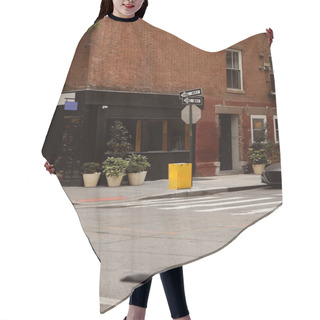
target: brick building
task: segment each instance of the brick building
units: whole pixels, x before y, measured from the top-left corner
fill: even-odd
[[[181,120],[181,111],[183,107],[179,98],[179,92],[195,88],[202,88],[204,99],[204,107],[201,118],[194,127],[195,136],[194,151],[195,157],[194,162],[195,174],[199,176],[215,175],[219,169],[240,172],[246,160],[247,149],[254,140],[257,133],[264,129],[264,124],[268,123],[268,129],[273,139],[277,140],[277,126],[275,93],[271,59],[267,34],[259,34],[243,41],[225,50],[212,53],[201,50],[164,31],[154,27],[141,19],[128,23],[113,20],[106,17],[91,27],[80,41],[70,68],[50,130],[57,132],[50,148],[55,144],[55,158],[64,159],[65,165],[65,178],[70,184],[80,182],[79,169],[82,163],[88,161],[103,161],[107,154],[106,145],[109,129],[114,120],[121,120],[132,136],[133,151],[146,154],[151,164],[149,179],[167,178],[167,163],[180,162],[189,162],[189,142],[188,125]],[[77,102],[77,108],[71,109],[66,108],[66,101]],[[47,139],[50,143],[49,133]]]

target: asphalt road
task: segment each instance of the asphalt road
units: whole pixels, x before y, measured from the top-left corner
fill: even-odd
[[[232,241],[246,228],[267,215],[281,205],[282,197],[281,189],[260,188],[243,191],[221,193],[208,196],[180,198],[169,198],[146,200],[116,202],[83,207],[75,206],[83,228],[101,262],[101,286],[100,290],[101,304],[101,311],[104,311],[119,303],[130,295],[132,289],[151,276],[157,273],[201,258],[220,250]]]

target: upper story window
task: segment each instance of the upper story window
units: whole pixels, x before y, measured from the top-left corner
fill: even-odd
[[[241,51],[235,50],[227,50],[226,53],[226,58],[227,80],[227,88],[230,89],[242,90],[242,66],[241,55]]]

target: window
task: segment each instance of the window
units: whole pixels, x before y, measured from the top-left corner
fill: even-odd
[[[279,133],[278,124],[278,120],[277,116],[273,116],[274,126],[274,138],[276,143],[279,143]]]
[[[252,115],[251,118],[251,129],[252,143],[257,143],[266,141],[266,116],[264,115]]]
[[[109,127],[107,131],[107,137],[106,141],[109,141],[111,137],[111,125],[117,120],[121,121],[123,125],[128,132],[129,136],[129,140],[132,145],[132,151],[138,152],[161,151],[175,151],[188,150],[189,146],[189,132],[188,130],[189,126],[184,123],[181,119],[139,119],[116,118],[112,118],[110,121]]]
[[[188,133],[189,126],[184,123],[181,119],[175,119],[170,121],[170,130],[169,139],[170,150],[173,151],[181,150],[185,150],[189,148],[189,141],[185,141],[188,140],[185,138],[189,138],[189,131]]]
[[[232,50],[227,50],[226,53],[226,58],[227,80],[227,88],[229,89],[233,89],[242,90],[242,80],[241,53],[240,51]]]
[[[271,56],[269,56],[270,66],[270,77],[271,93],[274,94],[275,94],[276,90],[275,89],[275,82],[273,68],[272,60]]]
[[[147,131],[143,131],[143,135],[147,142],[145,147],[145,151],[161,151],[161,150],[165,151],[163,143],[164,141],[163,137],[165,132],[165,122],[162,120],[148,120],[147,124],[144,128],[148,130]]]

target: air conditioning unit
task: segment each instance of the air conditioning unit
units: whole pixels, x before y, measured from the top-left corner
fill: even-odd
[[[267,70],[271,70],[271,64],[269,63],[264,63],[264,65],[263,69],[267,71]]]

